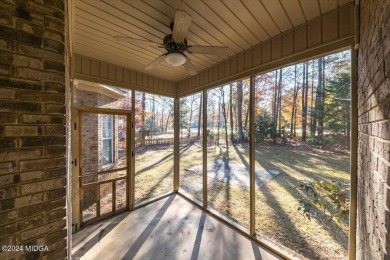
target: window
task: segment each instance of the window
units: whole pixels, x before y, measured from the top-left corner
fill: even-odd
[[[103,165],[107,165],[108,164],[113,163],[113,116],[111,115],[103,115],[102,136],[102,144],[103,146],[102,151],[103,161]]]

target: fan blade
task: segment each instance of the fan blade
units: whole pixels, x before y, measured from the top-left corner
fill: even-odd
[[[150,70],[154,68],[159,65],[159,64],[165,60],[165,54],[160,56],[152,62],[146,67],[145,68],[146,70]]]
[[[226,47],[210,46],[203,46],[195,45],[193,46],[188,46],[187,51],[191,53],[198,54],[203,54],[222,55],[226,55],[230,54],[230,49]]]
[[[194,65],[193,64],[188,57],[186,57],[186,61],[183,65],[189,73],[191,75],[196,75],[198,72]]]
[[[157,47],[162,47],[162,44],[149,41],[142,40],[138,39],[131,38],[126,36],[114,36],[113,38],[118,41],[132,43],[132,44]]]
[[[173,38],[176,43],[182,43],[184,40],[189,27],[191,23],[192,17],[186,13],[178,10],[177,12],[176,10],[175,17],[173,31]]]

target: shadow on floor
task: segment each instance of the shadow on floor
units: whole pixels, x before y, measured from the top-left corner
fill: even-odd
[[[267,250],[211,216],[187,201],[179,195],[170,195],[170,196],[131,212],[127,212],[89,227],[84,228],[73,236],[73,259],[173,259],[263,259],[276,260],[281,258]]]
[[[129,213],[123,213],[119,215],[111,218],[106,221],[98,223],[93,225],[87,226],[82,229],[77,233],[73,235],[73,249],[76,249],[72,254],[72,259],[78,259],[86,253],[97,243],[102,239],[116,227]]]
[[[173,201],[176,195],[171,195],[173,196],[168,197],[163,206],[159,209],[157,213],[152,220],[146,227],[144,230],[138,237],[134,243],[123,258],[124,259],[134,259],[135,256],[153,231]]]

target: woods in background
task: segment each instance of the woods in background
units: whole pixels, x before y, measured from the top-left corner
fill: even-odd
[[[256,143],[268,142],[275,143],[286,142],[290,139],[320,145],[329,145],[338,144],[345,148],[349,145],[350,127],[350,53],[346,51],[322,57],[259,75],[255,77],[255,118],[254,131]],[[227,145],[231,142],[247,142],[249,138],[249,107],[250,79],[246,78],[223,86],[208,90],[207,109],[207,129],[209,142]],[[174,103],[172,98],[138,92],[136,92],[135,103],[136,130],[142,131],[142,139],[146,138],[144,133],[166,133],[173,128],[173,119]],[[180,111],[179,125],[181,137],[201,137],[203,98],[202,92],[179,99]]]
[[[256,142],[263,142],[265,137],[270,138],[275,143],[279,140],[284,141],[289,138],[321,145],[328,145],[339,144],[347,147],[349,143],[350,121],[349,115],[350,107],[350,63],[349,52],[341,52],[312,60],[257,76],[255,80],[256,106],[255,132]]]
[[[350,104],[350,65],[349,52],[341,52],[312,60],[256,76],[255,81],[255,141],[259,143],[269,140],[273,143],[286,142],[289,138],[299,141],[322,145],[337,144],[348,146],[349,142],[350,122],[349,116]],[[249,78],[208,90],[207,115],[208,138],[210,142],[229,144],[229,142],[241,142],[248,141],[249,125]],[[200,129],[201,105],[202,99],[199,93],[180,99],[180,130],[187,129],[188,136],[194,127]],[[200,135],[199,129],[196,134]]]

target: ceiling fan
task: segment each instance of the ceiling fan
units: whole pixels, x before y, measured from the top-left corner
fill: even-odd
[[[198,71],[184,52],[187,52],[191,54],[203,54],[222,55],[226,55],[230,53],[230,49],[226,47],[210,46],[188,45],[187,40],[185,37],[191,23],[192,17],[183,11],[176,10],[174,22],[169,25],[173,33],[165,36],[162,44],[133,38],[125,36],[113,36],[117,41],[121,41],[143,46],[150,46],[164,48],[167,52],[160,56],[148,65],[145,69],[150,70],[158,66],[161,62],[165,61],[174,66],[178,66],[183,65],[189,73],[190,75],[194,75],[198,73]]]

